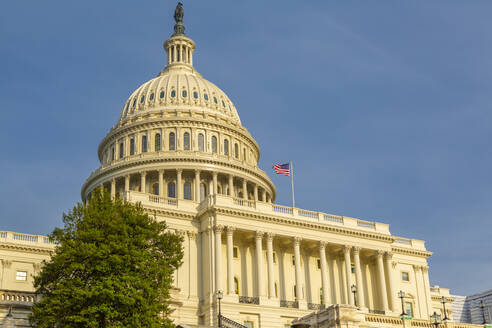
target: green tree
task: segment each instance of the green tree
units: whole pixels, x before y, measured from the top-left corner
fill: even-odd
[[[58,245],[50,261],[45,263],[41,272],[34,280],[35,289],[42,299],[33,306],[31,320],[32,324],[39,327],[174,327],[169,317],[170,312],[169,303],[173,272],[178,268],[182,260],[182,237],[166,231],[166,223],[157,222],[146,214],[140,205],[134,205],[119,199],[112,200],[107,192],[102,193],[96,190],[88,204],[78,204],[67,214],[63,215],[64,229],[56,228],[50,236]]]

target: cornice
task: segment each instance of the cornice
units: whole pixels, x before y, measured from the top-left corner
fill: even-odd
[[[245,217],[277,224],[281,224],[309,229],[319,231],[329,232],[344,235],[379,241],[387,243],[392,243],[396,237],[382,234],[360,231],[348,228],[319,224],[314,222],[302,221],[282,217],[267,215],[234,209],[218,207],[214,207],[205,209],[198,213],[197,217],[211,211],[215,214],[220,214],[244,218]]]
[[[409,255],[422,257],[426,258],[430,257],[433,253],[429,251],[425,251],[412,249],[398,247],[392,246],[392,252],[395,253],[406,255]]]
[[[242,172],[244,174],[253,176],[264,182],[269,187],[272,192],[272,199],[276,199],[276,191],[275,187],[269,178],[263,170],[259,169],[256,171],[251,170],[246,167],[227,162],[219,159],[203,158],[197,158],[196,156],[182,157],[167,157],[146,155],[144,158],[132,158],[131,160],[119,162],[113,165],[109,165],[102,170],[100,168],[92,172],[90,176],[86,180],[81,189],[82,200],[88,187],[95,180],[101,176],[108,175],[129,168],[135,168],[136,171],[139,171],[138,166],[149,164],[163,163],[168,162],[179,162],[216,165],[225,167]]]
[[[13,250],[28,253],[34,253],[48,255],[52,255],[54,251],[54,249],[43,248],[34,246],[18,244],[4,243],[0,243],[0,249],[11,250]]]

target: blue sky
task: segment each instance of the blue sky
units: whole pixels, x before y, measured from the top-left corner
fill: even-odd
[[[276,184],[279,204],[290,204],[289,178],[273,175],[270,168],[273,163],[293,160],[295,167],[296,203],[298,207],[389,223],[393,234],[424,240],[434,255],[429,259],[431,283],[451,288],[453,293],[466,295],[491,288],[492,264],[491,240],[492,186],[491,120],[492,86],[492,2],[488,1],[249,1],[184,1],[186,33],[197,43],[194,61],[197,70],[225,91],[237,107],[243,123],[257,140],[262,150],[260,165]],[[0,1],[0,98],[2,151],[0,157],[0,229],[45,235],[61,224],[61,214],[80,200],[80,187],[92,170],[98,167],[96,152],[99,142],[116,121],[123,103],[134,89],[157,74],[164,67],[165,55],[161,44],[172,34],[174,1],[26,1]]]

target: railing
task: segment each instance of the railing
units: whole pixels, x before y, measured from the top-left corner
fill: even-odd
[[[396,241],[395,242],[397,243],[409,245],[412,245],[411,239],[398,238],[394,240]]]
[[[375,229],[375,223],[365,221],[357,220],[357,226],[358,226],[366,228]]]
[[[0,238],[7,238],[7,232],[4,231],[0,231]]]
[[[247,328],[247,327],[222,315],[221,316],[220,314],[219,319],[221,322],[221,327],[232,328]]]
[[[235,205],[250,207],[255,207],[255,202],[251,200],[244,199],[235,197],[233,197],[233,201]]]
[[[43,242],[49,244],[57,244],[57,242],[55,240],[51,239],[48,237],[43,237]]]
[[[318,219],[318,213],[316,212],[305,210],[298,209],[298,215],[300,216],[307,217],[311,218]]]
[[[239,296],[239,303],[250,304],[259,304],[259,297],[240,296]]]
[[[31,235],[18,233],[14,233],[13,235],[13,239],[16,240],[32,242],[38,242],[38,236]]]
[[[292,207],[288,207],[279,205],[272,204],[272,208],[274,212],[276,212],[286,214],[293,214],[293,209]]]
[[[35,293],[29,292],[14,291],[8,290],[0,290],[0,302],[5,303],[32,303],[36,301],[36,297]]]
[[[150,194],[152,195],[149,195],[149,201],[151,202],[165,204],[175,206],[177,205],[177,199],[175,198],[167,198],[154,195]]]
[[[299,306],[297,301],[294,301],[280,300],[280,307],[289,308],[298,308]]]
[[[319,310],[323,307],[322,304],[310,303],[306,304],[308,305],[308,309],[313,310]]]
[[[323,220],[328,221],[334,222],[341,223],[343,224],[344,222],[342,217],[338,217],[330,215],[326,215],[325,213],[324,218],[325,219]]]

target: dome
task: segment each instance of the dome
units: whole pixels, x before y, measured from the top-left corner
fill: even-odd
[[[172,111],[179,110],[204,111],[217,116],[240,123],[240,119],[234,105],[226,94],[214,84],[204,78],[192,68],[180,66],[169,65],[166,69],[161,72],[157,77],[143,84],[133,92],[126,102],[121,112],[119,120],[120,124],[132,118],[149,113],[156,113],[169,110]]]

